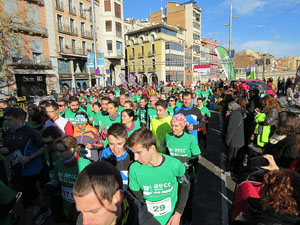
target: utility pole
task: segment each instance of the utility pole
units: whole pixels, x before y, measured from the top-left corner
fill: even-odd
[[[231,53],[231,48],[232,32],[232,18],[239,18],[236,16],[232,16],[232,4],[230,4],[230,13],[229,20],[229,24],[224,24],[224,26],[229,26],[229,50],[228,48],[229,52],[229,56]]]
[[[94,0],[91,0],[91,12],[92,18],[93,34],[93,41],[94,45],[93,46],[94,50],[93,48],[94,56],[94,68],[96,71],[97,67],[97,56],[96,39],[96,35],[95,28],[96,30],[95,23],[95,17],[94,4]],[[96,77],[96,86],[99,87],[99,79],[100,78]]]

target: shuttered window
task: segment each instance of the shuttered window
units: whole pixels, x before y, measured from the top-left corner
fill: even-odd
[[[104,8],[106,12],[109,11],[111,11],[111,1],[109,0],[104,0]]]

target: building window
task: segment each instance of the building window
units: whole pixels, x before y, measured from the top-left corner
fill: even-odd
[[[123,55],[122,52],[122,42],[118,42],[117,40],[116,44],[117,56],[122,56]]]
[[[121,23],[117,22],[116,23],[116,36],[122,38],[122,34]]]
[[[70,73],[70,66],[69,61],[65,61],[61,59],[58,59],[58,72],[63,73]]]
[[[114,3],[115,11],[115,15],[116,17],[121,19],[121,8],[120,4],[116,3]]]
[[[155,46],[156,45],[152,44],[152,53],[155,54]]]
[[[81,35],[84,35],[85,31],[84,33],[85,30],[84,27],[85,23],[83,22],[81,22]]]
[[[106,23],[106,30],[107,32],[111,32],[112,30],[112,21],[111,20],[107,20]]]
[[[111,1],[109,0],[104,0],[104,6],[105,12],[107,12],[111,11]]]
[[[91,46],[92,47],[92,51],[94,54],[94,44],[93,42]]]
[[[113,51],[112,40],[107,40],[107,51],[112,52]]]
[[[34,64],[38,64],[41,63],[41,53],[37,53],[33,52],[32,55],[33,53],[33,60]]]
[[[60,52],[63,52],[64,48],[63,41],[64,43],[64,38],[63,37],[59,37],[59,46]]]
[[[82,51],[83,55],[86,55],[86,42],[84,41],[82,41]]]
[[[74,55],[76,52],[76,42],[73,38],[72,41],[72,51]]]
[[[62,31],[62,16],[61,15],[57,15],[57,20],[58,30],[61,31]]]
[[[74,19],[70,19],[70,32],[73,33],[74,33]]]
[[[17,1],[8,0],[4,0],[5,12],[11,15],[12,14],[16,13],[17,11],[18,13],[18,5]]]
[[[135,55],[135,51],[133,46],[132,51],[132,57],[136,56]]]
[[[144,60],[140,61],[142,62],[142,72],[145,72],[145,69]]]
[[[152,69],[155,70],[155,59],[152,59]]]
[[[142,57],[143,55],[144,57],[144,46],[141,46]]]

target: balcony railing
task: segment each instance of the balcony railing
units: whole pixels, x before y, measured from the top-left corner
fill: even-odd
[[[12,28],[17,30],[18,31],[23,32],[34,35],[40,35],[44,37],[48,37],[48,33],[46,28],[43,27],[39,24],[32,24],[16,22],[11,22],[11,24]]]
[[[63,2],[59,0],[56,0],[56,9],[60,11],[64,12]]]
[[[88,31],[82,31],[81,33],[81,37],[88,39],[92,39],[91,40],[93,39],[93,35],[92,32]]]
[[[81,48],[74,48],[67,46],[63,47],[60,47],[60,53],[66,54],[70,54],[75,55],[85,56],[87,55],[87,51]]]
[[[75,6],[69,6],[69,13],[72,15],[76,16],[76,10]]]
[[[41,6],[44,6],[45,2],[44,4],[44,0],[27,0],[28,2],[37,4]]]
[[[84,19],[86,19],[86,13],[84,11],[80,11],[80,17]]]
[[[148,54],[148,58],[149,57],[155,56],[156,52],[155,54],[155,50],[152,50],[154,51],[150,51]]]
[[[12,66],[19,67],[32,67],[47,68],[51,69],[52,67],[52,63],[50,59],[46,58],[42,58],[39,60],[34,60],[30,58],[27,56],[22,56],[16,59],[12,58],[10,61],[10,65]]]
[[[70,25],[66,24],[58,24],[58,32],[71,35],[76,36],[78,36],[78,32],[77,28],[72,27],[74,28],[72,28]]]

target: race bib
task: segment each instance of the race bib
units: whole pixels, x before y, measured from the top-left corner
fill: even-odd
[[[9,158],[11,162],[12,167],[13,166],[17,164],[19,160],[22,156],[22,154],[20,150],[17,150],[9,154]]]
[[[73,196],[72,190],[73,189],[68,187],[62,186],[61,187],[61,194],[63,199],[69,202],[75,203]]]
[[[149,201],[146,201],[147,207],[149,212],[153,214],[153,216],[162,216],[171,212],[172,212],[172,209],[171,198],[167,198],[160,201],[153,202]]]

